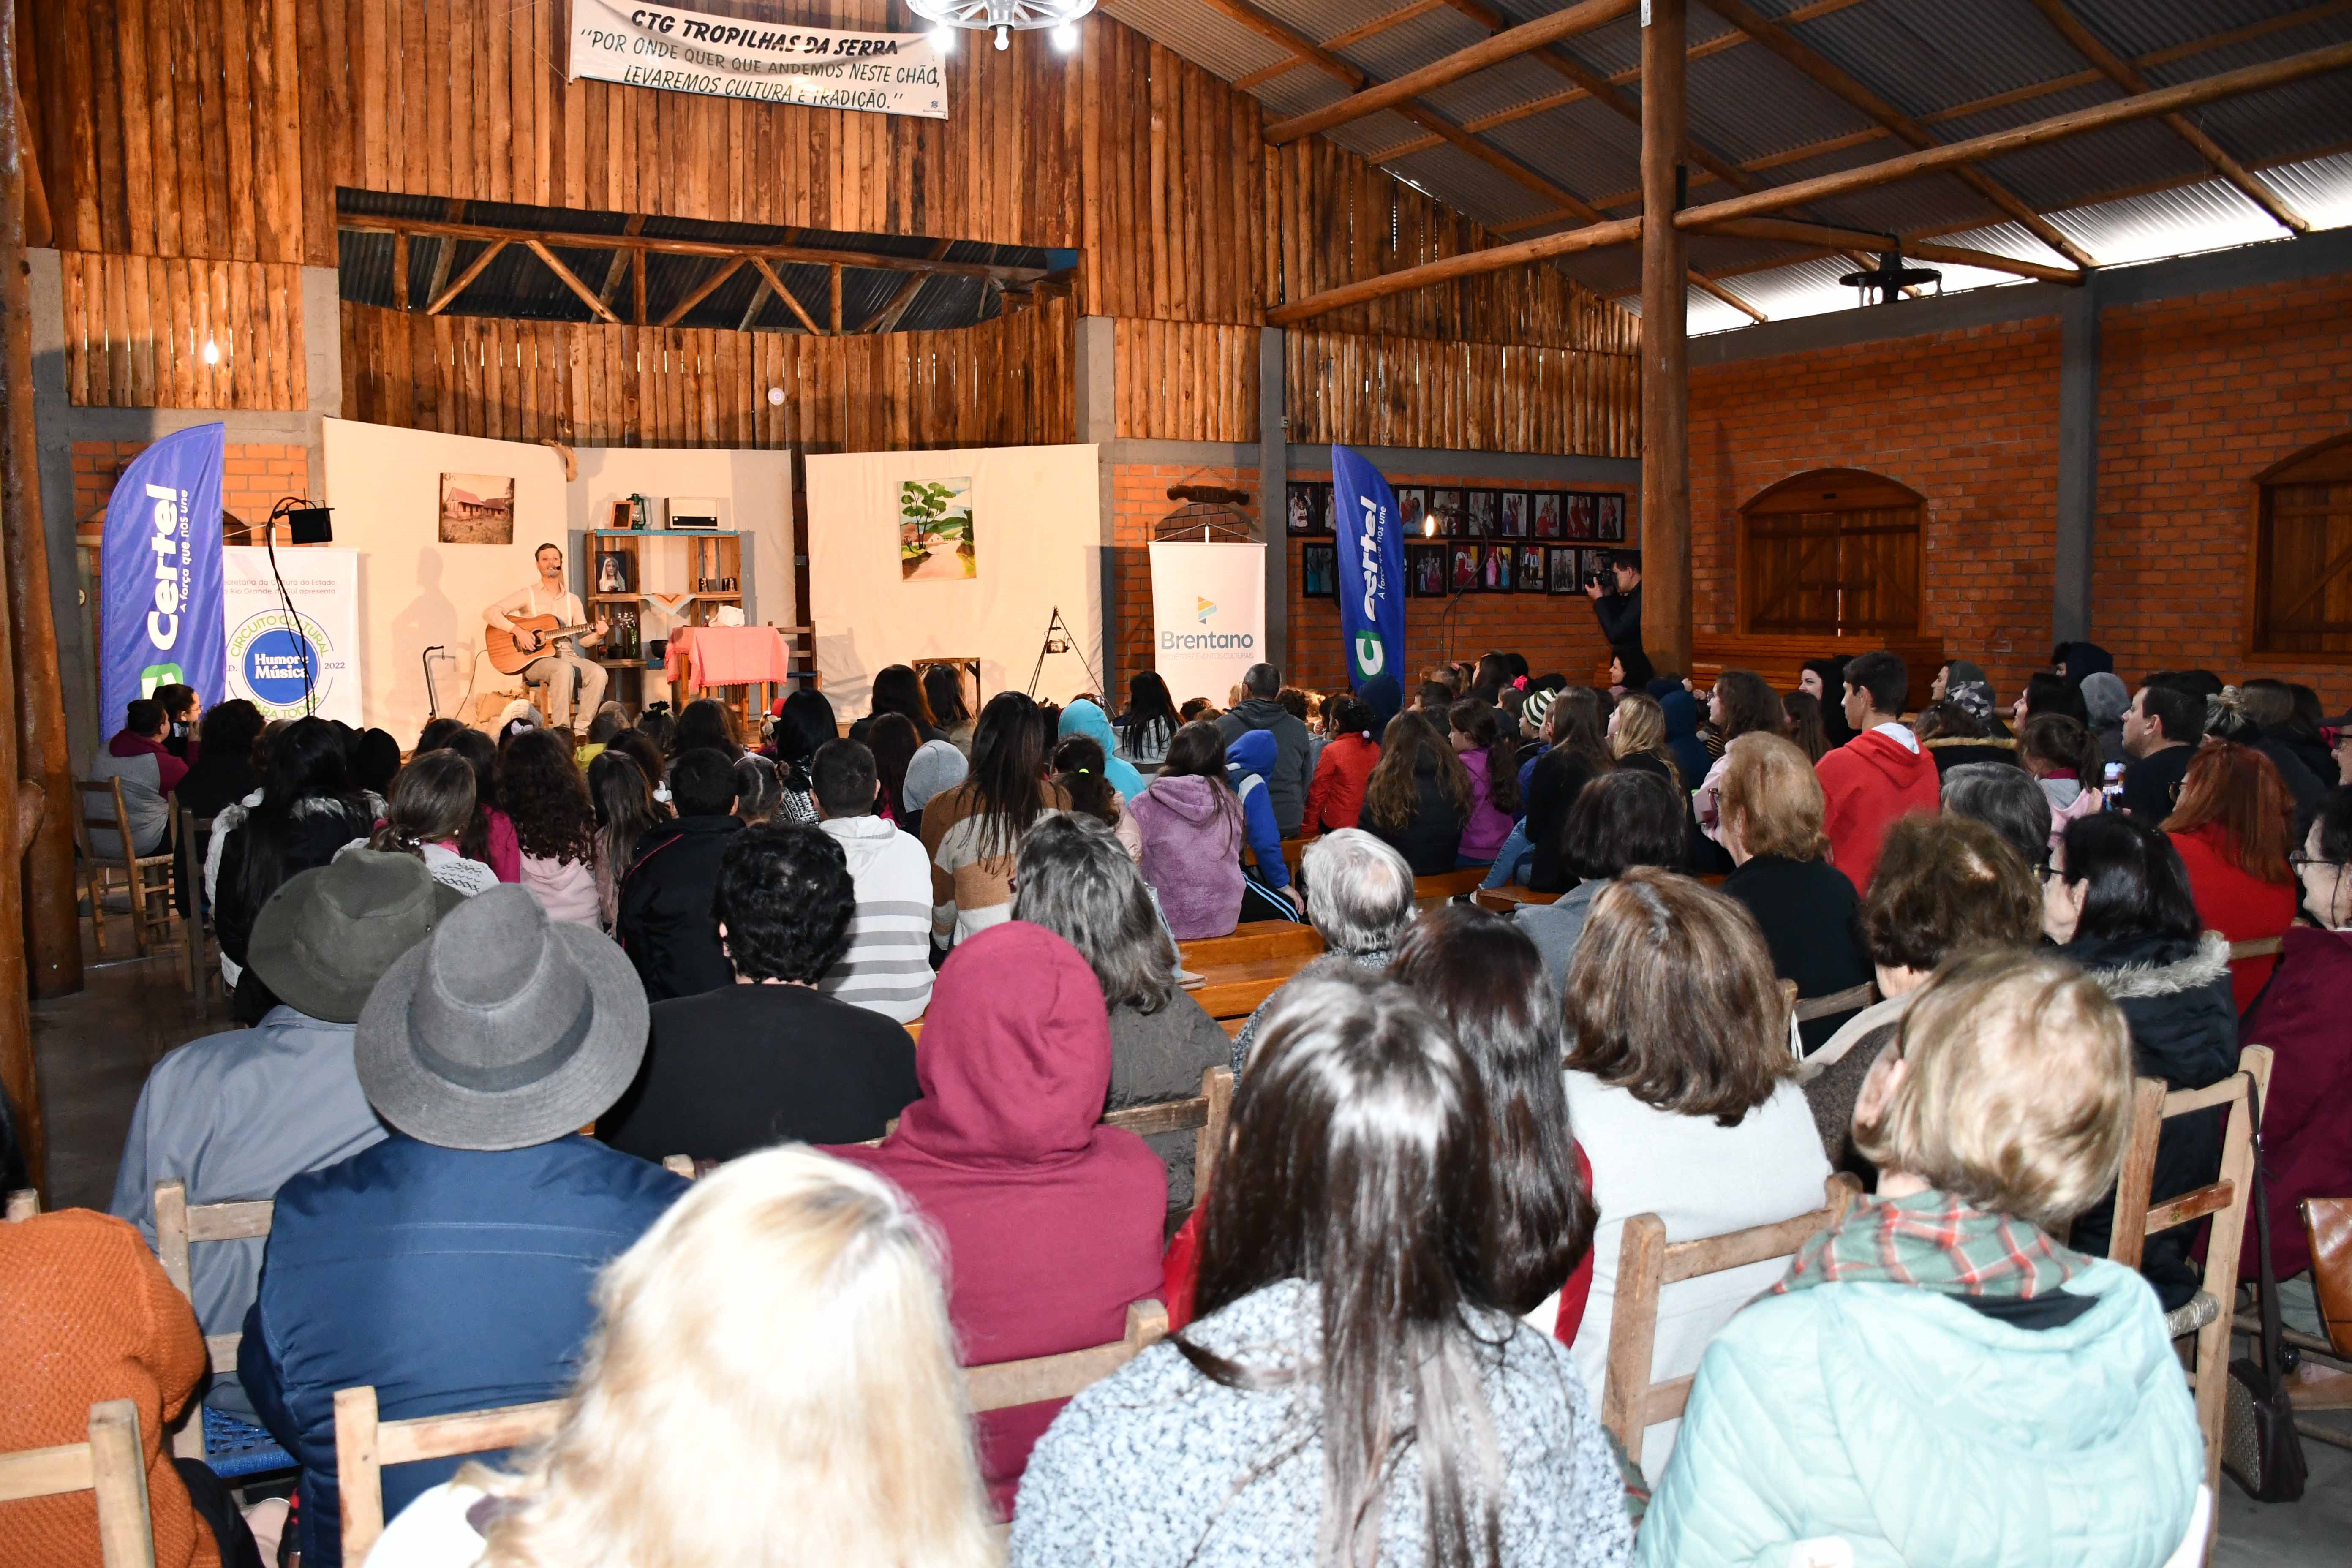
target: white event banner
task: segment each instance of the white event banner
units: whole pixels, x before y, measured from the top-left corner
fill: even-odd
[[[1149,546],[1155,626],[1153,663],[1178,705],[1193,697],[1204,697],[1223,708],[1232,687],[1252,665],[1262,662],[1265,641],[1265,544],[1254,542],[1153,542]]]
[[[941,58],[929,35],[863,32],[771,24],[652,5],[572,0],[567,77],[728,98],[946,120],[948,116]]]
[[[226,636],[226,695],[254,701],[267,720],[295,719],[310,713],[362,727],[362,716],[358,616],[360,599],[357,550],[293,547],[277,552],[277,574],[265,547],[224,548],[224,621]],[[281,576],[295,614],[290,621],[278,583]]]

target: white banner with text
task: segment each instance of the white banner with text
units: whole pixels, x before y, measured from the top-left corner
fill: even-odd
[[[572,0],[567,77],[720,97],[946,120],[948,112],[941,59],[929,35],[861,32],[763,23],[625,0]]]
[[[265,548],[240,547],[223,549],[226,649],[226,696],[254,700],[266,721],[312,715],[363,727],[359,644],[359,552],[346,548],[282,548],[277,552],[275,574]]]
[[[1263,660],[1265,642],[1265,547],[1264,543],[1153,542],[1149,546],[1155,626],[1153,665],[1179,705],[1192,697],[1206,697],[1220,708],[1227,706],[1230,689],[1248,668]]]

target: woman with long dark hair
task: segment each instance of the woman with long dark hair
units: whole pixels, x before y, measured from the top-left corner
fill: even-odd
[[[1785,734],[1803,751],[1811,762],[1818,763],[1830,748],[1826,732],[1824,703],[1813,693],[1802,690],[1786,695],[1782,700],[1786,722]]]
[[[1381,724],[1365,703],[1347,692],[1336,692],[1325,700],[1326,735],[1310,781],[1302,831],[1307,837],[1359,826],[1365,788],[1381,754],[1377,735]]]
[[[236,991],[236,1016],[243,1022],[256,1022],[274,1003],[256,977],[246,977],[243,966],[254,919],[271,894],[295,873],[327,864],[346,843],[369,836],[375,814],[374,804],[350,781],[347,746],[332,723],[312,716],[291,722],[271,741],[264,766],[259,800],[232,826],[218,830],[213,913],[225,980]]]
[[[1744,733],[1759,732],[1780,735],[1786,731],[1786,711],[1778,694],[1762,676],[1745,669],[1727,669],[1719,677],[1708,700],[1707,719],[1724,752],[1717,753],[1693,795],[1692,805],[1697,826],[1708,840],[1720,844],[1717,794],[1727,765],[1726,754],[1730,742]]]
[[[1181,942],[1231,933],[1240,920],[1247,885],[1238,860],[1246,828],[1243,806],[1228,784],[1224,742],[1214,721],[1202,720],[1181,726],[1165,751],[1159,774],[1128,807],[1140,846],[1139,867],[1146,882],[1155,890],[1172,935]]]
[[[2209,738],[2190,760],[2175,808],[2161,825],[2184,865],[2199,919],[2231,942],[2283,937],[2294,919],[2297,903],[2295,879],[2286,858],[2294,842],[2294,801],[2271,758],[2252,747]],[[2274,956],[2233,963],[2233,1005],[2240,1012],[2251,1005],[2277,963]]]
[[[368,847],[377,851],[409,854],[422,860],[435,880],[469,897],[498,885],[496,876],[486,864],[461,856],[457,846],[474,812],[474,782],[472,770],[463,758],[446,749],[421,754],[404,769]]]
[[[912,721],[900,714],[880,714],[866,733],[866,742],[875,758],[879,793],[875,814],[904,829],[911,821],[904,796],[906,771],[916,752],[925,743]]]
[[[1141,670],[1130,678],[1129,711],[1118,721],[1121,737],[1117,752],[1130,763],[1150,764],[1161,761],[1182,722],[1163,679],[1154,670]]]
[[[1562,1030],[1559,998],[1533,942],[1508,920],[1473,906],[1447,905],[1412,925],[1387,973],[1448,1026],[1482,1081],[1488,1106],[1487,1143],[1496,1203],[1492,1264],[1496,1301],[1543,1331],[1572,1342],[1575,1329],[1566,1310],[1545,1318],[1538,1309],[1568,1289],[1563,1305],[1580,1320],[1591,1278],[1590,1249],[1595,1215],[1590,1194],[1591,1173],[1574,1142],[1559,1068]]]
[[[1620,1478],[1591,1400],[1559,1345],[1504,1310],[1495,1281],[1496,1183],[1482,1076],[1449,1030],[1402,986],[1344,968],[1294,983],[1271,1016],[1234,1105],[1232,1140],[1205,1204],[1196,1321],[1071,1401],[1031,1454],[1014,1515],[1010,1555],[1016,1568],[1078,1560],[1145,1568],[1281,1562],[1339,1564],[1620,1564],[1633,1550]]]
[[[1455,868],[1464,828],[1470,817],[1475,797],[1472,777],[1433,723],[1418,712],[1407,710],[1391,721],[1383,735],[1381,757],[1370,776],[1359,826],[1402,852],[1416,877],[1448,873]]]
[[[521,884],[537,897],[550,919],[596,926],[600,914],[593,866],[596,827],[594,808],[566,732],[536,729],[518,732],[506,745],[499,767],[504,807],[514,824],[520,851]]]
[[[1601,693],[1589,687],[1568,687],[1555,694],[1544,721],[1551,743],[1527,773],[1523,832],[1532,850],[1527,879],[1531,890],[1558,894],[1568,890],[1577,879],[1559,858],[1559,835],[1578,797],[1591,781],[1613,771],[1617,764],[1607,738],[1607,709]]]
[[[920,683],[922,700],[945,740],[968,755],[973,730],[972,714],[964,692],[962,670],[953,663],[933,663],[923,668]],[[918,744],[923,743],[918,728]]]
[[[734,716],[726,705],[714,699],[702,698],[689,701],[679,715],[666,749],[672,759],[690,750],[708,748],[720,750],[731,759],[740,755],[743,750],[736,731]]]
[[[200,831],[192,848],[198,863],[211,862],[209,841],[221,828],[218,815],[235,805],[240,818],[246,808],[240,804],[257,790],[260,781],[260,740],[265,723],[256,704],[245,699],[231,699],[205,710],[200,722],[196,761],[190,764],[175,793],[179,808],[198,819],[215,819],[212,828]],[[191,911],[191,889],[184,885],[176,888],[176,903],[184,917]]]
[[[886,714],[899,714],[914,724],[923,741],[947,739],[947,732],[940,728],[927,704],[923,684],[911,666],[895,663],[877,671],[872,683],[869,714],[851,723],[848,738],[866,743],[873,723]]]
[[[669,817],[669,810],[656,800],[653,783],[646,777],[642,763],[614,745],[592,761],[587,771],[587,783],[597,822],[594,847],[594,868],[601,923],[609,931],[616,916],[621,879],[634,859],[636,844],[646,832]]]
[[[2071,821],[2104,809],[2105,754],[2096,736],[2088,727],[2063,714],[2046,713],[2032,717],[2019,731],[2015,756],[2023,768],[2039,784],[2053,811],[2048,847],[2054,849]]]
[[[930,800],[924,810],[922,840],[933,861],[934,942],[948,947],[1011,918],[1013,866],[1023,836],[1044,812],[1069,807],[1068,795],[1047,779],[1048,727],[1042,722],[1037,704],[1024,694],[999,692],[983,708],[975,726],[971,772],[963,783]]]
[[[782,795],[774,820],[797,826],[814,826],[818,821],[809,768],[817,748],[840,736],[837,720],[830,701],[818,690],[804,688],[791,694],[782,703],[773,731],[772,742]]]
[[[1507,837],[1521,805],[1516,738],[1504,725],[1500,710],[1474,696],[1454,703],[1447,711],[1448,744],[1472,780],[1472,803],[1457,848],[1456,866],[1491,866]]]

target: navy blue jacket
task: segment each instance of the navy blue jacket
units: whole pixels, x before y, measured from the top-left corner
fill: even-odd
[[[300,1550],[306,1568],[334,1568],[341,1562],[332,1398],[339,1388],[373,1384],[384,1420],[547,1401],[565,1394],[595,1316],[590,1290],[599,1268],[635,1241],[689,1185],[668,1171],[575,1134],[524,1149],[492,1153],[440,1148],[399,1133],[339,1163],[292,1177],[278,1192],[257,1301],[246,1319],[238,1373],[265,1426],[301,1464]],[[420,1492],[451,1476],[462,1459],[402,1466],[384,1472],[384,1517],[388,1521]]]

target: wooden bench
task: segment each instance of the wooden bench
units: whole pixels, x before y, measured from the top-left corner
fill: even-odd
[[[1538,892],[1521,886],[1507,885],[1499,888],[1477,889],[1475,896],[1477,905],[1491,911],[1507,915],[1522,905],[1548,905],[1557,901],[1561,895],[1557,893]]]
[[[1824,1206],[1776,1223],[1670,1245],[1665,1240],[1664,1221],[1654,1213],[1629,1217],[1622,1233],[1602,1400],[1602,1424],[1617,1437],[1633,1466],[1640,1467],[1645,1431],[1652,1425],[1679,1418],[1686,1408],[1695,1373],[1653,1383],[1655,1333],[1660,1292],[1665,1285],[1790,1255],[1814,1235],[1840,1225],[1862,1189],[1853,1176],[1841,1173],[1827,1178]]]
[[[1415,908],[1424,910],[1441,904],[1458,895],[1475,892],[1490,870],[1487,867],[1475,866],[1446,873],[1415,878]]]
[[[1204,976],[1204,984],[1192,992],[1194,1000],[1213,1019],[1245,1018],[1272,994],[1314,957],[1297,953],[1233,963],[1214,965],[1200,971]]]
[[[100,1560],[105,1568],[154,1568],[155,1561],[138,1408],[133,1399],[95,1402],[89,1408],[86,1441],[0,1454],[0,1504],[89,1490],[94,1492]]]
[[[1801,1025],[1822,1018],[1860,1010],[1880,1000],[1874,982],[1866,982],[1862,984],[1839,992],[1794,1003],[1792,1011],[1795,1021]]]
[[[2236,1071],[2220,1082],[2199,1089],[2168,1091],[2161,1079],[2140,1078],[2135,1082],[2130,1132],[2117,1180],[2108,1258],[2131,1268],[2140,1266],[2147,1236],[2210,1217],[2200,1294],[2185,1310],[2194,1325],[2175,1336],[2194,1335],[2195,1361],[2188,1374],[2206,1448],[2206,1484],[2218,1494],[2234,1301],[2255,1156],[2252,1106],[2267,1096],[2273,1055],[2268,1047],[2253,1044],[2241,1050]],[[2163,1121],[2228,1107],[2219,1174],[2209,1184],[2158,1204],[2151,1201],[2158,1146]]]
[[[1242,923],[1229,935],[1199,939],[1177,944],[1181,962],[1185,969],[1198,973],[1214,966],[1294,954],[1311,957],[1324,951],[1324,941],[1311,925],[1284,921],[1265,921]]]

